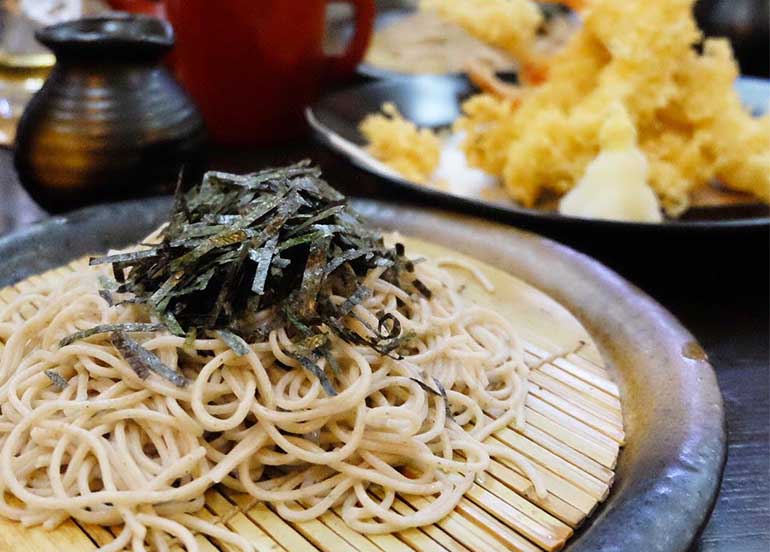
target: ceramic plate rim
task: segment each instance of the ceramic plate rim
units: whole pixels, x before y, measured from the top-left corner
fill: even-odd
[[[569,545],[570,552],[617,551],[643,546],[645,550],[664,552],[684,552],[699,532],[715,502],[726,454],[726,441],[722,400],[713,369],[705,358],[682,357],[683,347],[695,339],[659,304],[606,267],[584,255],[540,236],[474,217],[371,200],[355,200],[355,205],[365,216],[388,231],[392,229],[464,252],[514,275],[552,297],[570,310],[590,333],[622,390],[629,443],[621,452],[618,468],[619,478],[609,498]],[[5,286],[91,252],[124,245],[129,239],[138,239],[166,217],[171,199],[162,198],[91,207],[39,223],[0,239],[0,253],[5,261],[0,267],[0,286]],[[666,377],[667,385],[644,397],[644,408],[656,414],[646,421],[638,406],[640,399],[630,385],[642,385],[649,376]],[[675,401],[661,405],[657,393],[670,394],[678,384],[689,392],[677,395]],[[660,437],[637,447],[640,428]],[[655,456],[654,464],[650,464],[648,447],[656,447],[664,462]],[[609,336],[608,324],[623,321],[615,334]],[[630,366],[630,357],[647,360],[644,364]],[[639,467],[639,454],[649,465]]]

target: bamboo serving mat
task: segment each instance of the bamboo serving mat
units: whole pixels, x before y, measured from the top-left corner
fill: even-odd
[[[624,437],[619,392],[585,330],[563,307],[531,286],[499,270],[476,263],[495,285],[494,307],[509,318],[524,340],[527,363],[532,366],[526,409],[526,426],[522,432],[507,427],[492,436],[500,444],[512,446],[539,466],[550,493],[545,500],[528,496],[529,482],[515,466],[505,460],[495,461],[461,501],[456,510],[435,525],[384,535],[362,535],[349,528],[335,510],[307,523],[284,522],[269,506],[218,486],[208,491],[206,508],[198,514],[204,519],[218,521],[252,541],[260,551],[291,552],[401,552],[416,551],[489,552],[503,549],[531,552],[559,550],[608,493],[613,480],[616,460]],[[0,518],[0,551],[51,552],[82,552],[111,542],[118,529],[87,525],[69,520],[51,533],[39,527],[31,528]],[[9,303],[19,293],[56,280],[84,265],[79,262],[25,280],[0,291],[0,305]],[[410,252],[442,256],[448,252],[416,240],[404,240]],[[395,503],[395,510],[406,514],[426,500],[402,495]],[[491,299],[477,284],[465,277],[466,293],[476,301],[489,303]],[[199,535],[198,541],[203,552],[234,551],[233,547],[218,548],[216,544]],[[31,304],[23,315],[31,316],[36,311]]]

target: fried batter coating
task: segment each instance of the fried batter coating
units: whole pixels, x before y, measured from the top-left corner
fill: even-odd
[[[525,87],[518,102],[484,93],[466,101],[457,128],[468,132],[465,150],[472,165],[500,176],[513,199],[532,207],[545,189],[563,195],[579,181],[591,161],[599,152],[599,137],[608,105],[618,102],[626,109],[637,128],[640,145],[650,164],[650,182],[669,215],[678,215],[688,207],[690,191],[717,178],[727,187],[752,193],[770,203],[770,124],[768,116],[756,120],[742,107],[732,84],[739,73],[728,43],[720,39],[704,40],[701,54],[693,47],[703,40],[692,15],[693,0],[594,0],[585,12],[583,28],[564,49],[554,57],[548,69],[548,80],[540,85]]]
[[[418,129],[415,124],[403,118],[393,103],[385,103],[381,113],[368,115],[360,125],[361,132],[369,144],[368,151],[375,157],[397,171],[407,179],[420,184],[426,184],[439,162],[441,150],[441,140],[428,129]]]

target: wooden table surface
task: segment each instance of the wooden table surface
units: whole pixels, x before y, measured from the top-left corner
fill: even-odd
[[[770,549],[770,335],[768,283],[770,240],[770,235],[735,243],[731,257],[745,260],[738,265],[721,263],[720,251],[704,252],[704,263],[677,263],[671,256],[657,260],[652,254],[648,270],[630,270],[605,248],[599,258],[656,298],[680,319],[705,348],[717,372],[726,407],[729,438],[728,460],[719,499],[712,516],[691,552],[727,551],[732,552],[754,552]],[[266,163],[275,164],[311,157],[321,164],[337,185],[341,184],[333,176],[347,174],[338,161],[307,143],[259,152],[221,152],[213,154],[213,165],[226,170],[253,170]],[[18,184],[10,151],[0,150],[0,236],[48,216],[27,195]],[[349,178],[341,186],[348,194],[371,195],[371,190],[353,178]],[[618,251],[623,251],[623,243],[617,243]]]

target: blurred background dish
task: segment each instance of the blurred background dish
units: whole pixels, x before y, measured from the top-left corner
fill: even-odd
[[[377,0],[378,15],[372,44],[364,61],[359,68],[360,74],[372,78],[392,78],[403,74],[460,72],[461,64],[455,59],[447,59],[446,55],[456,48],[462,52],[462,48],[448,44],[451,39],[435,40],[430,45],[420,41],[419,34],[429,39],[439,27],[432,18],[416,18],[417,23],[424,26],[416,32],[407,24],[413,18],[419,4],[418,0]],[[729,38],[744,75],[770,78],[770,57],[767,52],[770,41],[770,2],[766,0],[698,0],[694,12],[699,25],[707,36],[721,36]],[[544,47],[558,47],[578,22],[576,17],[567,15],[569,11],[556,4],[541,4],[548,19],[548,26],[543,29]],[[427,53],[429,48],[433,49],[433,56],[428,55],[429,63],[417,59],[414,66],[409,65],[406,56],[418,52]],[[455,27],[450,33],[462,44],[469,44],[467,33],[458,33]],[[343,40],[351,32],[341,26],[334,40]],[[442,71],[434,69],[440,64],[445,64],[454,70]],[[497,60],[493,53],[485,54]],[[422,71],[426,67],[433,70]]]
[[[412,74],[457,74],[465,72],[469,64],[480,63],[496,71],[511,72],[518,70],[518,63],[504,51],[488,45],[470,35],[460,26],[442,19],[434,13],[421,11],[392,9],[380,11],[378,15],[373,38],[359,71],[363,75],[374,78],[388,78]],[[580,21],[566,8],[557,4],[541,4],[545,19],[537,45],[540,52],[549,55],[561,48],[577,27]]]
[[[49,68],[26,68],[22,69],[0,66],[0,146],[11,146],[15,140],[18,122],[31,97],[41,88],[49,72]]]
[[[372,82],[353,92],[341,91],[327,96],[307,111],[318,142],[326,145],[331,157],[326,164],[335,175],[336,181],[348,194],[375,198],[475,215],[535,232],[566,244],[607,264],[644,289],[655,290],[656,296],[666,304],[683,304],[682,317],[696,316],[691,312],[714,312],[707,306],[718,297],[724,296],[724,305],[743,304],[739,311],[753,313],[752,323],[766,328],[767,300],[768,265],[767,258],[770,224],[766,206],[754,204],[692,210],[694,221],[687,218],[658,224],[617,222],[575,218],[518,207],[507,199],[505,204],[454,195],[408,182],[383,166],[378,170],[360,157],[362,141],[358,126],[361,119],[386,101],[393,101],[406,117],[414,119],[420,126],[441,127],[453,121],[459,113],[460,101],[474,90],[466,78],[425,76]],[[757,111],[767,109],[768,81],[744,78],[737,84],[743,100]],[[343,158],[359,170],[349,171],[336,167]],[[714,333],[720,333],[723,326],[714,321]],[[758,358],[767,358],[763,351]],[[766,329],[762,340],[766,344]]]
[[[48,73],[55,61],[55,57],[51,51],[35,39],[34,32],[44,26],[98,13],[104,10],[105,6],[101,0],[6,0],[0,4],[0,146],[9,146],[13,143],[19,118],[33,94],[41,88]]]
[[[44,25],[77,17],[95,15],[112,9],[166,16],[168,10],[163,0],[88,0],[8,0],[0,6],[0,146],[12,144],[18,118],[32,94],[39,89],[54,60],[52,53],[33,39],[34,30]],[[437,73],[444,65],[447,71],[458,72],[468,58],[467,51],[476,47],[479,56],[497,67],[515,68],[515,64],[506,55],[477,41],[455,27],[450,32],[459,39],[459,46],[435,33],[445,27],[433,17],[415,14],[418,2],[414,0],[376,0],[377,16],[377,31],[365,58],[358,68],[360,74],[372,78],[389,78],[405,74]],[[744,75],[770,76],[768,49],[768,0],[699,0],[694,11],[701,26],[708,35],[730,37]],[[356,28],[355,15],[368,10],[352,10],[338,3],[328,5],[325,52],[364,49],[367,33],[363,25],[355,45],[350,42]],[[305,81],[279,80],[281,93],[269,100],[274,106],[276,97],[287,104],[298,88],[309,90],[301,103],[306,103],[318,96],[318,90],[340,82],[340,77],[349,77],[351,67],[362,53],[348,54],[347,70],[333,70],[334,76],[309,86],[309,71],[295,70]],[[578,18],[564,8],[549,3],[541,5],[548,18],[542,39],[546,46],[557,47],[579,23]],[[200,103],[212,105],[204,110],[210,121],[224,120],[221,106],[227,102],[208,98],[216,87],[210,82],[204,90],[188,72],[186,86],[197,89],[194,94]],[[248,60],[224,65],[237,67],[240,86],[220,86],[234,96],[251,74],[259,74],[253,64],[258,57],[250,47]],[[285,131],[289,136],[302,131],[301,109],[295,106],[286,124],[270,133],[276,136]],[[218,17],[229,17],[234,29],[243,18],[229,16],[218,7],[205,19],[208,25]],[[234,119],[239,126],[256,116],[240,110],[244,115]],[[248,141],[240,131],[238,142],[255,141],[253,134]],[[194,54],[200,71],[202,58],[199,52]],[[186,3],[188,11],[196,8],[192,3]],[[261,89],[266,82],[263,78],[256,87]],[[451,52],[461,52],[460,60]],[[405,48],[403,57],[398,48]]]

